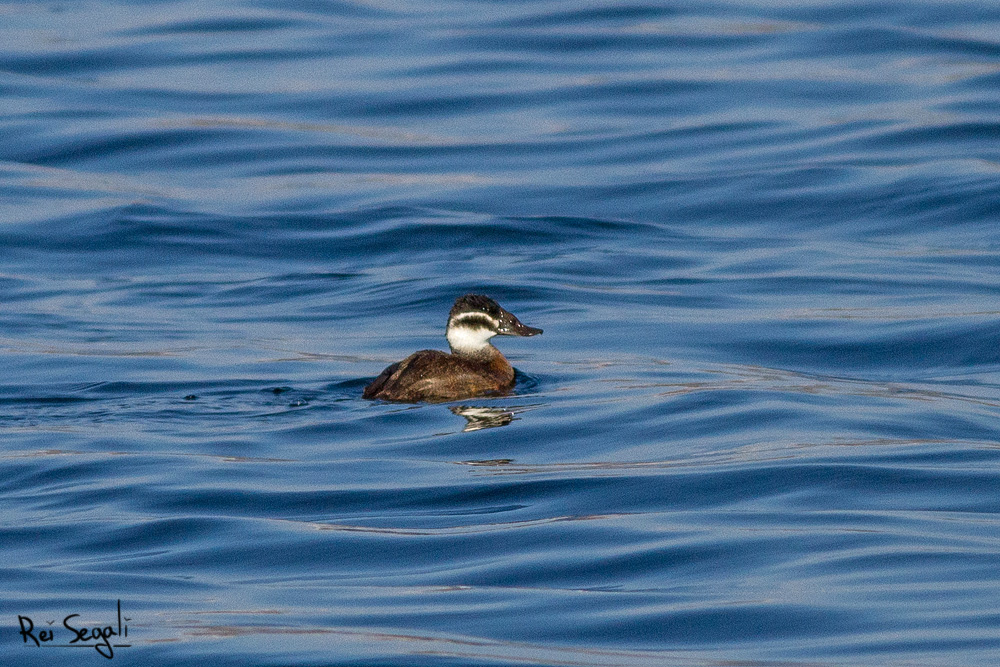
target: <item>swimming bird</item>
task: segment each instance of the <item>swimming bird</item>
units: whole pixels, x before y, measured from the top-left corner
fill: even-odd
[[[421,350],[386,368],[363,392],[362,398],[404,402],[438,402],[463,399],[491,394],[505,394],[513,388],[515,381],[514,369],[497,348],[490,343],[490,339],[497,335],[530,336],[541,334],[542,329],[527,326],[489,297],[477,294],[468,294],[457,299],[449,314],[446,330],[446,337],[451,350],[450,354],[435,350]]]

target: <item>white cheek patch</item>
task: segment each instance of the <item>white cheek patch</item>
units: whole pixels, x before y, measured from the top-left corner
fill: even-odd
[[[446,336],[449,344],[453,351],[469,353],[478,351],[488,346],[491,338],[496,335],[494,331],[480,327],[472,328],[458,325],[450,327],[447,332]]]

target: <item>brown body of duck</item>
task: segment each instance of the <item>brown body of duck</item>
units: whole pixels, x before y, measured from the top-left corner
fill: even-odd
[[[495,335],[531,336],[543,333],[541,329],[525,326],[513,315],[486,296],[471,294],[458,299],[450,312],[446,334],[451,350],[450,354],[435,350],[421,350],[386,368],[363,392],[363,398],[405,402],[439,402],[508,392],[514,387],[515,375],[513,367],[489,341]]]

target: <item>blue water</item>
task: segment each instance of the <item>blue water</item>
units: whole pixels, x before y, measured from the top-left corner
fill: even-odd
[[[112,660],[131,665],[971,666],[1000,664],[1000,4],[972,1],[570,2],[204,0],[40,2],[0,1],[0,612],[0,663],[14,665],[107,664],[94,648],[71,647],[62,621],[118,629],[117,600],[127,619]],[[514,395],[441,405],[398,405],[361,400],[360,389],[388,364],[422,347],[444,348],[443,324],[453,299],[469,291],[489,293],[544,336],[496,341],[521,372]],[[53,642],[26,645],[17,616],[56,630]]]

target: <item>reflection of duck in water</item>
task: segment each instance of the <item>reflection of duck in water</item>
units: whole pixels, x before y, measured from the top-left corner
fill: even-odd
[[[470,432],[487,428],[505,426],[511,423],[515,418],[515,412],[509,409],[501,408],[466,406],[456,406],[448,409],[454,414],[464,417],[467,422],[462,432]]]
[[[543,333],[541,329],[525,326],[513,315],[486,296],[470,294],[458,299],[450,311],[446,332],[451,354],[433,350],[421,350],[385,369],[363,392],[363,398],[407,402],[456,400],[489,394],[504,394],[514,387],[514,369],[499,351],[488,341],[495,335],[531,336]]]

